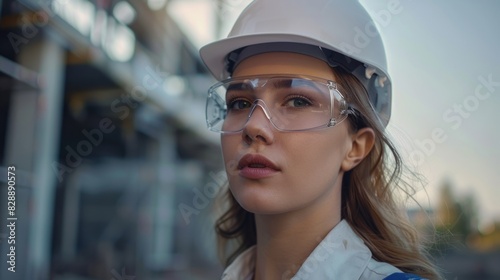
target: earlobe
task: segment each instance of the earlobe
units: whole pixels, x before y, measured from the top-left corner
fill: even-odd
[[[350,146],[350,150],[347,152],[341,167],[344,172],[346,172],[352,169],[360,163],[369,153],[372,149],[374,145],[375,141],[375,134],[372,128],[364,128],[359,130],[354,134],[352,136],[352,141]]]

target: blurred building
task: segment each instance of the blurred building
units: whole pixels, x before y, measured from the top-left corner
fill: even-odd
[[[440,186],[438,203],[435,209],[414,208],[407,211],[410,221],[419,231],[423,240],[427,242],[427,250],[431,253],[436,265],[440,270],[444,279],[463,279],[467,280],[484,279],[499,279],[500,271],[498,264],[500,260],[500,227],[498,223],[493,223],[482,232],[478,231],[478,212],[474,197],[470,194],[460,197],[455,194],[454,185],[449,179],[445,179]]]
[[[197,51],[165,11],[166,0],[0,0],[0,205],[1,231],[0,279],[125,279],[123,275],[133,275],[138,279],[206,279],[205,269],[212,271],[216,267],[210,211],[214,197],[222,188],[224,181],[217,136],[206,131],[204,117],[205,91],[212,82],[198,58]],[[7,168],[15,165],[16,175],[15,273],[8,271],[7,222]]]

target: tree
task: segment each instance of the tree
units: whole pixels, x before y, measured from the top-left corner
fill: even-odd
[[[455,195],[453,185],[449,179],[446,179],[443,183],[440,189],[440,196],[439,203],[437,207],[437,222],[436,226],[437,236],[437,240],[436,245],[438,249],[455,248],[465,246],[468,237],[477,232],[478,220],[478,214],[476,201],[474,195],[470,193],[460,198]]]

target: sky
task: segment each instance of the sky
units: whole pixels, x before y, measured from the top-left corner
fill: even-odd
[[[389,71],[393,87],[392,115],[388,130],[410,166],[425,176],[427,184],[415,196],[424,207],[433,207],[437,202],[439,186],[446,180],[452,183],[457,196],[473,194],[479,207],[481,225],[485,225],[493,219],[500,220],[500,170],[498,166],[500,157],[500,111],[496,110],[500,102],[500,16],[500,2],[495,0],[470,1],[460,0],[444,0],[440,1],[424,0],[359,0],[371,16],[385,19],[378,26],[386,48]],[[222,12],[209,12],[217,10],[216,0],[170,0],[169,11],[198,48],[222,36],[226,36],[239,13],[251,1],[245,0],[222,0],[223,6]],[[223,19],[222,31],[217,35],[215,25],[218,15]]]

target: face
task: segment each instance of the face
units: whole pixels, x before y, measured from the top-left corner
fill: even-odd
[[[296,132],[281,132],[270,123],[261,107],[257,106],[242,132],[235,134],[222,134],[221,139],[223,154],[231,192],[242,207],[248,211],[257,214],[278,214],[302,210],[313,207],[340,208],[340,193],[343,170],[342,164],[350,150],[351,142],[347,120],[333,127],[321,130]],[[306,75],[335,81],[334,75],[330,67],[321,60],[301,54],[273,52],[252,56],[240,63],[233,73],[233,77],[237,77],[270,74],[289,74]],[[256,95],[265,102],[273,96],[273,89],[264,89]]]

